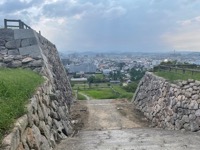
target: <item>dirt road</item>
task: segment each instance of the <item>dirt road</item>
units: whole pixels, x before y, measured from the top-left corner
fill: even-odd
[[[89,101],[78,101],[72,108],[72,119],[74,119],[74,128],[76,129],[76,133],[74,137],[68,138],[60,143],[55,150],[199,150],[200,144],[200,134],[196,133],[177,131],[168,131],[166,130],[149,128],[148,123],[144,116],[138,111],[130,103],[125,100],[93,100]]]

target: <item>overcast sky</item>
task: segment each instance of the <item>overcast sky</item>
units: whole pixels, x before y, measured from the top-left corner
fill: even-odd
[[[37,31],[41,30],[42,34],[43,35],[55,44],[60,52],[73,51],[92,51],[97,52],[101,51],[105,52],[112,51],[157,52],[174,51],[200,51],[200,0],[0,0],[0,25],[3,26],[3,19],[21,19]]]

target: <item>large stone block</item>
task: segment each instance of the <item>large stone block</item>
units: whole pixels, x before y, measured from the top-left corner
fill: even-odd
[[[41,56],[41,54],[40,47],[37,45],[33,45],[31,46],[19,48],[19,51],[21,55],[28,55],[34,57]]]
[[[34,30],[30,29],[25,29],[27,30],[23,29],[15,29],[13,33],[14,33],[14,39],[23,39],[35,37]]]
[[[14,49],[19,48],[21,44],[21,40],[13,40],[6,42],[5,47],[9,49]]]
[[[5,39],[3,40],[9,41],[14,39],[14,31],[11,29],[0,29],[0,39]]]
[[[23,39],[21,43],[21,47],[25,47],[33,45],[37,45],[37,39],[35,37],[31,38]]]

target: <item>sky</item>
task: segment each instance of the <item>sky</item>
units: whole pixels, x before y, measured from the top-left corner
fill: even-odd
[[[37,31],[41,31],[42,35],[55,44],[59,52],[82,52],[86,51],[99,52],[154,52],[183,51],[200,51],[200,0],[0,0],[0,27],[3,27],[3,19],[20,19]]]

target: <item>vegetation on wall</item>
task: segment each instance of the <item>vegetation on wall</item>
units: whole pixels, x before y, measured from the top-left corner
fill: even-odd
[[[7,133],[8,131],[12,126],[15,120],[21,116],[26,112],[25,105],[28,101],[27,101],[31,96],[34,92],[37,86],[38,86],[42,83],[44,79],[41,76],[34,72],[30,70],[18,69],[12,69],[0,68],[0,140],[2,139],[3,135]]]

